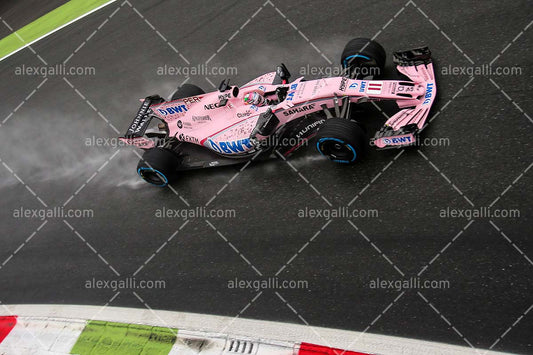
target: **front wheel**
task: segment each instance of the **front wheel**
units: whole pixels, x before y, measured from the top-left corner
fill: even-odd
[[[330,118],[320,128],[317,134],[317,150],[324,156],[335,162],[340,163],[351,164],[361,159],[366,151],[368,144],[368,138],[365,131],[357,122],[341,118]]]
[[[177,168],[179,167],[180,157],[173,151],[158,147],[147,150],[138,164],[137,168],[137,172],[142,179],[151,184],[162,187],[165,187],[177,177]]]
[[[386,60],[386,53],[383,47],[378,42],[365,38],[355,38],[348,42],[345,47],[341,56],[341,64],[348,72],[352,78],[376,77],[380,76],[383,72]]]

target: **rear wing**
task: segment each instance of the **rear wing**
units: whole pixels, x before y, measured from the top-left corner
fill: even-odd
[[[118,138],[125,143],[136,146],[142,149],[147,149],[151,148],[156,144],[151,140],[143,136],[144,135],[152,119],[153,115],[151,108],[151,106],[164,102],[165,100],[158,95],[153,95],[145,98],[134,119],[128,128],[125,135]]]
[[[385,122],[384,127],[380,129],[370,143],[380,148],[395,148],[413,145],[417,142],[418,134],[424,127],[431,108],[436,96],[436,88],[433,64],[431,58],[431,53],[428,47],[422,47],[415,49],[394,53],[394,61],[397,65],[397,70],[415,83],[425,86],[426,90],[424,96],[414,104],[409,101],[405,101],[410,107],[405,107],[400,100],[398,103],[402,109]]]

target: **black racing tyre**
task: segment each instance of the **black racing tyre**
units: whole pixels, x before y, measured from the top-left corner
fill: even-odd
[[[319,129],[317,135],[317,150],[323,155],[327,157],[331,160],[338,163],[352,164],[358,160],[366,153],[368,145],[368,138],[365,131],[357,122],[341,118],[330,118]]]
[[[386,60],[386,53],[383,47],[378,42],[365,38],[356,38],[349,41],[346,45],[341,56],[341,65],[345,68],[349,69],[351,73],[360,71],[362,77],[370,76],[377,77],[383,72]]]
[[[171,98],[171,102],[172,101],[188,97],[200,95],[205,94],[205,91],[199,87],[195,85],[191,84],[185,84],[181,86],[174,92],[174,93]]]
[[[157,147],[145,151],[142,158],[139,162],[137,168],[137,172],[141,178],[147,182],[160,187],[165,187],[177,177],[177,169],[181,161],[181,160],[177,153],[167,149]]]

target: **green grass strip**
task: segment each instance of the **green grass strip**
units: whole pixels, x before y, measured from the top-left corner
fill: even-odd
[[[111,1],[109,0],[72,0],[53,10],[36,20],[4,38],[0,40],[0,59],[4,57],[37,39],[45,35],[94,9]]]
[[[124,355],[136,354],[143,355],[167,355],[170,351],[176,340],[177,329],[172,329],[132,324],[97,321],[90,321],[86,326],[71,351],[71,354],[90,355],[100,354],[105,355],[109,354]]]

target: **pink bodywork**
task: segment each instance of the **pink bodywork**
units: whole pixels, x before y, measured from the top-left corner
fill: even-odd
[[[336,77],[305,81],[301,77],[288,84],[271,85],[275,77],[275,72],[265,74],[238,88],[232,87],[223,93],[218,91],[151,106],[153,113],[167,123],[170,136],[182,141],[204,146],[220,154],[228,156],[240,156],[253,153],[257,150],[249,138],[257,123],[259,116],[270,108],[279,120],[278,127],[308,114],[322,110],[324,105],[328,108],[335,108],[335,101],[342,110],[343,98],[348,97],[350,102],[357,103],[369,101],[394,100],[401,109],[384,124],[396,130],[409,124],[416,124],[421,130],[425,123],[436,95],[436,88],[432,63],[420,66],[397,66],[398,70],[411,80],[354,80],[343,77]],[[286,100],[276,105],[260,107],[244,103],[245,94],[255,91],[264,92],[273,92],[282,85],[289,88]],[[378,138],[374,144],[380,148],[414,142],[415,137],[412,133],[399,136]],[[123,141],[143,149],[153,148],[154,144],[150,139],[141,137],[130,139],[122,138]],[[219,107],[219,102],[224,99],[228,100],[226,105]],[[258,135],[259,140],[267,138]]]

